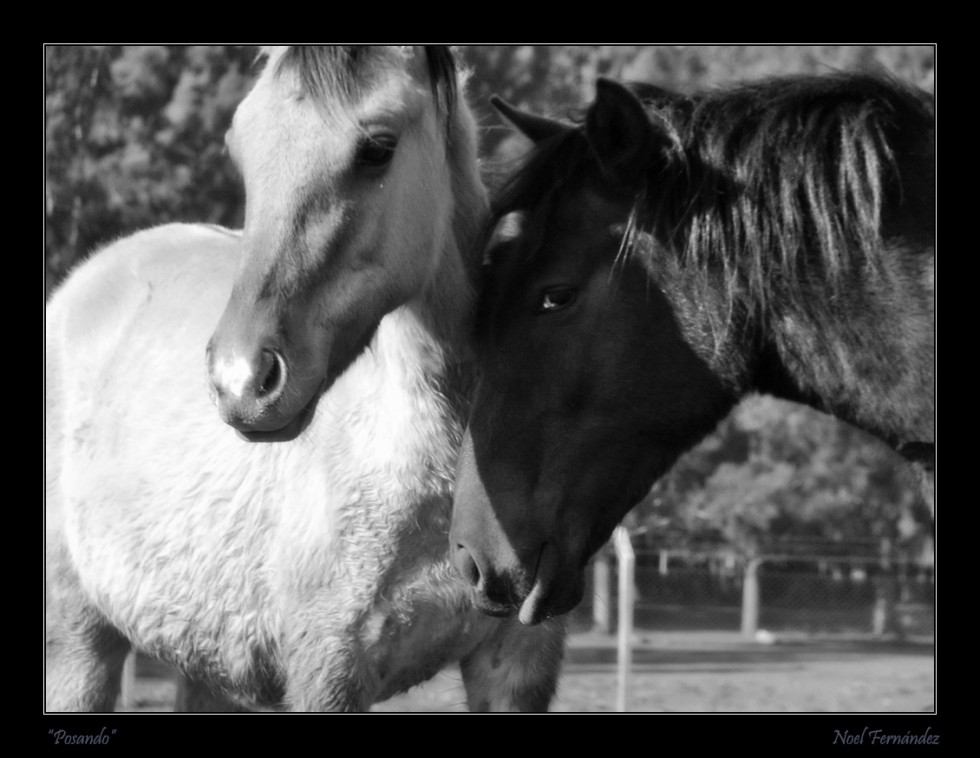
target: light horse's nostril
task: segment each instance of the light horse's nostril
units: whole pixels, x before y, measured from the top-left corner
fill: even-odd
[[[279,396],[285,386],[287,377],[286,364],[284,358],[277,350],[264,349],[261,355],[261,361],[257,375],[258,379],[256,397],[268,402]]]
[[[271,347],[260,348],[253,352],[240,349],[236,351],[233,344],[224,355],[213,343],[207,351],[206,359],[208,366],[210,396],[224,422],[243,432],[264,432],[279,431],[294,421],[311,400],[307,396],[304,402],[290,404],[291,397],[287,391],[290,379],[285,356],[278,350]]]

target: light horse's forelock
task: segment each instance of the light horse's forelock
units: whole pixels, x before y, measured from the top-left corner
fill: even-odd
[[[291,71],[298,75],[300,92],[320,102],[340,98],[348,103],[362,95],[364,83],[371,80],[370,69],[375,66],[382,68],[410,69],[415,62],[424,62],[431,89],[440,113],[446,118],[448,128],[452,128],[450,121],[457,105],[457,95],[462,89],[466,75],[452,49],[444,46],[281,46],[261,48],[259,60],[266,61],[267,73],[275,77]]]

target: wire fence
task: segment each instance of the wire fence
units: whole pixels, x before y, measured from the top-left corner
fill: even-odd
[[[811,634],[933,635],[935,616],[935,569],[929,562],[858,555],[796,554],[762,553],[750,558],[730,551],[699,551],[639,548],[635,552],[634,626],[649,630],[740,630],[750,635],[760,631]],[[619,604],[616,588],[619,580],[615,557],[601,552],[589,573],[589,590],[575,617],[579,627],[591,625],[601,631],[615,632]]]

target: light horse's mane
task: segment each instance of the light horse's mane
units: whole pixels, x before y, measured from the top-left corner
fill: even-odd
[[[800,290],[815,283],[833,288],[853,272],[879,269],[883,213],[901,199],[895,143],[897,131],[903,126],[931,128],[933,103],[925,93],[883,75],[838,74],[825,76],[780,77],[687,96],[648,85],[632,85],[652,120],[662,127],[671,144],[635,198],[620,252],[641,255],[651,250],[650,235],[673,252],[684,267],[725,297],[719,310],[727,324],[737,312],[749,321],[761,316],[774,292],[803,301]],[[595,162],[581,126],[538,144],[525,163],[493,199],[490,227],[510,212],[552,202],[557,191],[565,191],[583,176],[596,177]],[[524,269],[530,261],[514,264]]]
[[[345,46],[300,45],[288,47],[275,61],[276,73],[286,70],[293,70],[297,72],[304,93],[315,99],[322,99],[331,95],[340,95],[349,100],[357,97],[364,80],[360,70],[372,56],[372,46]],[[451,47],[427,45],[424,49],[430,82],[441,111],[445,114],[451,113],[456,106],[458,65]],[[260,51],[260,58],[267,60],[272,56],[268,48]]]

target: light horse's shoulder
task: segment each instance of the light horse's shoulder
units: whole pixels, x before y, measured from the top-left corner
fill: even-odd
[[[180,269],[199,265],[203,262],[224,263],[230,258],[237,258],[241,237],[240,233],[216,225],[172,223],[149,228],[118,239],[95,251],[76,266],[71,275],[54,292],[47,306],[47,316],[50,320],[59,312],[76,304],[104,300],[119,302],[130,289],[143,287],[154,276],[149,272],[162,267],[175,273]]]
[[[162,293],[177,288],[186,309],[226,298],[239,256],[240,236],[221,227],[189,224],[168,224],[147,229],[117,240],[89,256],[53,294],[45,309],[45,336],[49,370],[55,373],[65,351],[73,357],[64,368],[80,382],[86,366],[94,370],[110,361],[110,357],[125,341],[132,324],[152,307],[159,311],[158,303],[172,299]]]
[[[77,281],[101,273],[126,258],[149,258],[175,250],[189,251],[212,246],[214,250],[221,251],[240,244],[242,232],[211,224],[169,223],[147,228],[114,240],[97,249],[82,259],[56,293],[75,286]]]
[[[104,259],[109,266],[121,259],[131,262],[138,261],[143,262],[165,257],[170,258],[174,257],[192,259],[196,256],[217,256],[237,253],[241,240],[241,233],[218,225],[208,224],[170,223],[149,228],[119,239],[94,254],[89,260]]]

